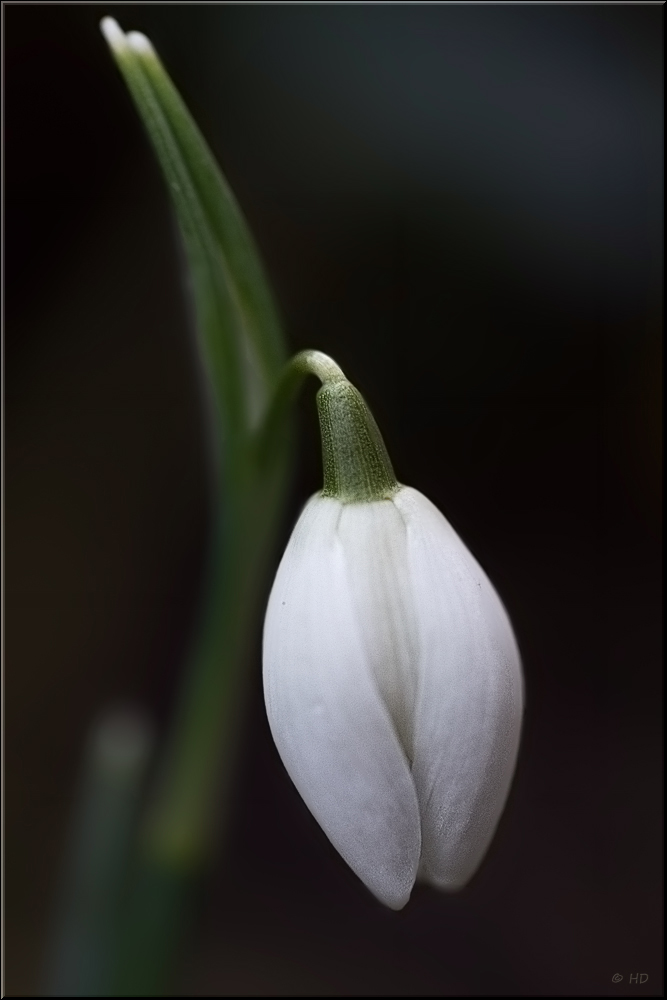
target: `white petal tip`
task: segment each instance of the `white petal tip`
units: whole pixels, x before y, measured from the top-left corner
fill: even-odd
[[[385,872],[384,877],[378,878],[376,873],[351,866],[366,888],[375,899],[384,906],[394,911],[400,911],[408,904],[415,881],[415,876],[410,876],[408,880],[398,875],[394,877]]]
[[[380,902],[393,911],[397,912],[403,909],[408,904],[410,897],[409,893],[404,896],[387,898],[377,896]]]
[[[154,55],[155,53],[154,49],[149,39],[142,33],[134,31],[127,34],[127,41],[131,49],[138,55]]]
[[[100,29],[110,47],[117,52],[121,52],[125,50],[127,46],[127,41],[125,35],[115,19],[111,17],[104,17],[100,23]]]

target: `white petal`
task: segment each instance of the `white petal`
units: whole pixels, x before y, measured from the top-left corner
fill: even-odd
[[[391,499],[375,502],[343,505],[337,533],[342,541],[358,631],[381,697],[388,709],[409,764],[413,756],[413,730],[418,674],[419,635],[409,572],[406,523]]]
[[[306,507],[294,531],[278,571],[267,609],[264,636],[264,689],[269,722],[280,755],[299,792],[337,850],[367,886],[385,904],[397,910],[407,903],[416,875],[420,853],[420,832],[417,800],[408,765],[387,710],[380,696],[360,632],[344,547],[338,532],[343,507],[338,501],[314,497]]]
[[[521,727],[523,688],[519,653],[507,614],[489,579],[441,513],[417,491],[404,487],[394,501],[407,523],[409,563],[420,634],[419,681],[415,722],[413,775],[419,802],[422,825],[422,853],[419,875],[442,889],[454,890],[463,886],[474,873],[490,843],[505,802],[515,766]]]

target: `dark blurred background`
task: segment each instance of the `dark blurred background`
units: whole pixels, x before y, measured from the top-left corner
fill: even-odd
[[[55,880],[88,726],[107,704],[131,702],[143,706],[165,730],[196,604],[208,515],[201,411],[179,248],[163,184],[129,98],[97,27],[105,13],[150,36],[208,138],[251,224],[270,274],[292,351],[310,345],[332,354],[370,401],[401,480],[421,490],[441,508],[483,564],[510,610],[525,661],[527,707],[523,745],[510,802],[484,867],[464,893],[449,897],[420,887],[399,915],[380,908],[340,860],[292,788],[270,739],[261,694],[259,636],[232,825],[207,884],[180,995],[590,995],[661,994],[661,631],[662,5],[356,6],[101,6],[5,5],[6,688],[6,993],[36,996]],[[301,461],[283,537],[321,476],[313,383],[300,404]]]

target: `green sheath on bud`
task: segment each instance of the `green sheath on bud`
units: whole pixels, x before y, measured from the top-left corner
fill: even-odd
[[[317,402],[322,442],[324,481],[322,496],[336,499],[344,503],[362,503],[393,498],[399,488],[384,442],[373,416],[360,393],[346,378],[339,366],[328,356],[319,351],[305,350],[291,360],[285,373],[280,405],[284,405],[300,380],[307,374],[313,374],[321,380],[322,386],[317,395]]]
[[[322,495],[347,503],[372,501],[391,498],[399,488],[383,439],[371,413],[357,389],[346,380],[324,382],[317,395],[317,402],[322,441],[324,484]]]

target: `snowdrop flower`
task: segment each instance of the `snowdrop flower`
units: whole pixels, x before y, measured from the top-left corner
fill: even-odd
[[[397,484],[381,436],[360,395],[331,360],[316,352],[305,352],[301,364],[324,381],[318,395],[325,473],[324,490],[307,503],[282,559],[269,600],[264,630],[264,690],[269,723],[281,758],[301,796],[343,858],[379,900],[395,910],[405,906],[417,877],[449,892],[463,887],[478,868],[493,836],[507,796],[516,761],[522,717],[522,678],[519,654],[508,616],[490,581],[442,514],[419,491]]]

